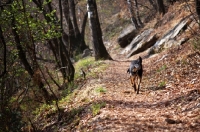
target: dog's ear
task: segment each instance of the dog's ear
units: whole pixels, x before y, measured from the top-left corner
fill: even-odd
[[[138,59],[140,63],[142,63],[142,59],[139,55],[139,59]]]
[[[127,73],[130,73],[130,69],[128,67]]]

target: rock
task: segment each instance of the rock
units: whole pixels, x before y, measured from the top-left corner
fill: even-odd
[[[75,63],[75,59],[74,59],[70,57],[70,61],[74,64]]]
[[[137,30],[131,25],[130,25],[125,29],[124,29],[118,38],[118,40],[117,40],[119,45],[123,48],[127,46],[135,36],[137,34]]]
[[[150,36],[148,36],[145,38],[139,43],[135,46],[127,56],[127,58],[128,58],[134,55],[144,51],[146,50],[155,44],[158,38],[157,37],[155,33],[154,35]]]
[[[165,121],[169,124],[178,124],[183,122],[181,120],[177,120],[166,118]]]
[[[88,56],[92,56],[92,50],[87,48],[87,49],[84,50],[82,56],[80,57],[84,58]]]
[[[154,44],[154,46],[150,49],[148,54],[150,55],[154,53],[157,53],[164,49],[169,48],[173,46],[181,45],[182,44],[188,40],[188,38],[182,38],[182,39],[177,41],[175,38],[181,31],[185,29],[185,27],[187,27],[192,21],[192,16],[190,15],[186,17],[179,22],[174,28],[170,30]]]
[[[132,41],[121,53],[122,54],[126,54],[128,58],[129,57],[133,55],[141,52],[144,51],[149,48],[153,45],[154,45],[157,40],[157,38],[156,34],[151,35],[153,31],[153,29],[149,28],[151,29],[148,29],[144,31],[139,35],[135,37]]]
[[[168,44],[164,45],[163,49],[164,48],[165,49],[176,46],[181,45],[187,41],[188,40],[190,39],[187,38],[183,38],[179,40],[176,40],[172,39],[168,41]]]
[[[167,119],[169,118],[165,119],[165,121],[169,124],[175,124],[177,122],[175,120],[171,119]]]

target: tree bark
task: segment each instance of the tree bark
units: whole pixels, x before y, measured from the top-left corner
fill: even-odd
[[[106,59],[110,59],[110,60],[112,59],[110,55],[108,53],[103,43],[102,34],[102,33],[99,20],[98,15],[97,9],[96,0],[87,0],[87,6],[88,14],[90,29],[92,37],[91,40],[92,38],[92,43],[94,52],[95,60]]]
[[[163,16],[165,14],[165,10],[163,2],[163,0],[156,0],[157,2],[157,7],[159,14]]]

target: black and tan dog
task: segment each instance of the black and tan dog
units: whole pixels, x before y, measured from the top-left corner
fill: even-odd
[[[134,88],[135,92],[137,92],[138,95],[139,93],[140,85],[142,78],[143,70],[142,63],[142,59],[140,56],[137,60],[133,60],[130,65],[130,66],[127,71],[128,74],[129,72],[130,76],[131,83]]]

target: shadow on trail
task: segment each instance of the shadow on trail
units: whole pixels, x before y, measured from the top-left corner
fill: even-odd
[[[126,102],[122,100],[100,100],[104,102],[105,102],[110,105],[116,107],[133,108],[147,108],[149,109],[158,108],[162,109],[164,107],[169,107],[173,105],[174,106],[175,104],[175,106],[179,104],[183,105],[187,105],[188,104],[192,101],[197,101],[200,97],[200,91],[196,90],[191,90],[189,93],[178,97],[170,100],[162,101],[155,103],[149,103],[144,100],[145,101],[139,102],[129,101],[128,103],[126,100]],[[200,105],[197,107],[196,108],[200,108]],[[195,108],[195,106],[193,107]]]
[[[170,112],[162,113],[162,121],[161,119],[159,123],[155,118],[157,117],[151,118],[152,114],[152,113],[148,116],[148,112],[152,112],[156,110],[156,111],[160,111],[165,108],[167,107],[182,106],[190,106],[185,109],[185,110],[179,112],[182,113],[192,111],[196,109],[200,108],[200,105],[192,105],[194,106],[189,105],[191,101],[195,101],[199,99],[200,95],[200,92],[197,90],[193,90],[186,94],[170,100],[157,102],[158,103],[151,103],[145,102],[145,100],[140,102],[130,101],[126,102],[122,100],[99,100],[99,102],[104,102],[108,105],[107,106],[116,111],[120,109],[133,109],[133,111],[136,109],[141,108],[150,109],[145,116],[141,118],[134,114],[130,115],[123,113],[124,116],[120,118],[114,116],[114,115],[106,117],[101,117],[96,118],[91,122],[92,126],[97,126],[91,131],[106,131],[113,130],[120,131],[118,130],[128,131],[155,130],[163,131],[167,129],[169,130],[182,131],[184,130],[193,131],[200,129],[200,125],[194,125],[189,127],[187,126],[188,122],[190,124],[187,120],[181,120],[177,119],[175,120],[167,119],[169,118],[163,115],[168,114],[170,114]],[[140,115],[144,115],[138,110],[136,111],[140,113]],[[182,126],[181,127],[175,124],[182,124]],[[166,125],[167,123],[171,124],[175,125]],[[172,121],[171,123],[167,122],[171,120]],[[131,122],[127,119],[130,119],[131,117]],[[174,110],[176,109],[175,107]],[[100,124],[102,125],[97,125]]]
[[[122,131],[120,130],[127,131],[139,131],[143,130],[147,131],[152,130],[158,130],[163,131],[167,129],[170,130],[177,130],[175,131],[188,130],[192,131],[195,130],[200,129],[200,125],[196,125],[191,127],[186,127],[188,122],[184,120],[177,123],[173,123],[176,124],[180,123],[185,127],[180,127],[172,125],[167,125],[166,127],[166,122],[163,120],[167,117],[163,117],[163,119],[161,122],[155,121],[157,120],[150,118],[152,117],[148,117],[148,113],[145,118],[140,118],[133,114],[129,115],[125,113],[122,114],[125,116],[118,118],[120,117],[115,117],[107,115],[106,117],[102,117],[97,115],[95,116],[92,115],[92,111],[91,109],[93,104],[103,103],[107,104],[105,106],[101,108],[111,108],[116,111],[120,109],[133,109],[142,108],[149,109],[153,111],[155,109],[159,111],[167,107],[171,107],[179,105],[184,106],[190,104],[191,101],[195,101],[199,99],[200,97],[200,92],[197,90],[191,90],[189,93],[170,100],[162,101],[153,103],[149,103],[144,100],[145,101],[138,102],[134,101],[112,100],[104,100],[106,99],[99,100],[85,104],[75,109],[74,109],[64,112],[61,121],[54,123],[60,128],[64,126],[68,126],[67,131],[85,130],[98,131],[107,131],[111,130]],[[191,111],[200,108],[199,104],[188,107],[183,111],[181,111],[181,113]],[[90,120],[91,121],[80,125],[80,120],[86,118],[84,117],[89,117]],[[50,131],[54,130],[53,125],[51,125],[42,130],[44,132]],[[131,123],[130,121],[131,118]]]
[[[161,90],[165,90],[166,88],[166,86],[158,86],[156,87],[150,87],[146,88],[147,90],[156,91]]]

